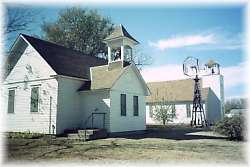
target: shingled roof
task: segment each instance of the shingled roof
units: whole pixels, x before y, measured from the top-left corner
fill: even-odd
[[[34,48],[45,60],[57,74],[62,75],[81,78],[85,79],[89,79],[89,68],[94,66],[98,66],[107,64],[107,62],[105,59],[94,57],[96,56],[89,56],[85,55],[82,53],[62,46],[49,42],[36,38],[23,34],[21,34]]]
[[[128,66],[122,68],[122,66],[111,69],[109,69],[110,66],[108,65],[104,65],[106,66],[101,66],[93,67],[91,68],[91,72],[92,80],[90,81],[84,82],[84,84],[80,87],[78,91],[94,90],[105,89],[110,89],[113,85],[118,79],[124,71],[125,71],[130,67]]]
[[[159,102],[163,97],[166,101],[173,102],[180,102],[193,101],[194,81],[191,79],[186,79],[184,80],[165,81],[157,82],[153,82],[147,83],[148,86],[151,92],[151,96],[146,97],[146,102],[148,103]],[[202,88],[201,90],[202,100],[206,100],[208,97],[209,88]]]
[[[108,41],[109,40],[118,38],[122,37],[126,37],[132,40],[137,43],[140,43],[130,35],[123,26],[123,25],[120,24],[119,26],[115,27],[114,31],[108,36],[104,39],[104,41]]]

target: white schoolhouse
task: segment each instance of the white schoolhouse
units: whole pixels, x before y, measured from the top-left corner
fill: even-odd
[[[146,106],[145,97],[150,94],[147,86],[136,66],[131,60],[134,46],[139,43],[125,29],[122,24],[114,29],[114,32],[104,40],[108,48],[108,61],[104,59],[91,56],[86,56],[79,52],[66,48],[62,46],[23,34],[20,34],[11,49],[11,53],[8,61],[13,63],[13,68],[6,76],[3,82],[5,104],[4,109],[5,131],[21,132],[26,131],[43,133],[48,134],[61,134],[70,129],[99,128],[105,129],[110,133],[118,132],[139,131],[146,129]]]

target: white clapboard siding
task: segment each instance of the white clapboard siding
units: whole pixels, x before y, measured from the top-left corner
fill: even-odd
[[[109,91],[107,90],[96,90],[98,91],[93,91],[81,92],[81,115],[82,113],[81,120],[81,127],[83,128],[87,127],[86,126],[90,128],[92,125],[92,118],[89,118],[92,113],[106,113],[105,116],[105,127],[109,133],[110,129],[110,100]],[[100,118],[104,115],[94,115],[94,126],[96,126],[100,128],[102,128],[103,118]],[[99,121],[99,125],[98,123]]]
[[[204,88],[208,87],[213,91],[213,95],[211,92],[210,95],[209,104],[209,108],[210,108],[217,111],[213,111],[212,115],[214,115],[211,117],[216,117],[216,116],[218,117],[213,119],[220,120],[224,117],[224,79],[223,75],[209,75],[211,76],[206,76],[202,78],[202,87]],[[219,106],[214,106],[213,103],[216,105],[220,105],[220,108],[217,107]],[[220,112],[220,115],[217,115],[217,112]],[[218,104],[219,103],[221,104]]]
[[[188,116],[187,115],[186,104],[176,104],[175,106],[176,112],[175,110],[176,118],[174,118],[173,123],[190,123],[190,119],[186,117]]]
[[[189,117],[187,117],[187,110],[186,105],[190,105],[190,111],[192,115],[192,107],[193,105],[189,103],[182,103],[184,104],[177,103],[179,104],[175,104],[175,108],[176,112],[175,110],[176,117],[171,121],[173,122],[168,122],[168,124],[189,124],[191,120],[191,116]],[[150,116],[149,104],[148,106],[147,104],[146,109],[146,123],[149,124],[162,124],[162,121],[158,121],[151,117]],[[206,116],[206,106],[207,105],[203,104],[204,112]]]
[[[18,83],[9,85],[5,85],[4,98],[6,102],[5,104],[8,105],[8,88],[15,89],[15,98],[14,113],[7,113],[7,106],[5,106],[4,116],[5,124],[5,131],[19,132],[28,131],[33,132],[44,133],[49,134],[49,125],[51,125],[51,134],[52,132],[52,125],[56,126],[56,122],[57,100],[57,81],[54,79],[50,79],[48,80],[39,81],[33,82],[28,82],[28,85],[24,87],[24,83]],[[39,85],[39,112],[35,113],[30,112],[30,107],[31,87],[34,85]],[[51,107],[50,111],[50,97],[52,97]],[[51,115],[50,113],[51,110]],[[51,119],[51,124],[50,122]]]
[[[57,130],[56,130],[58,134],[63,133],[65,129],[72,129],[77,128],[80,126],[81,116],[82,116],[80,110],[80,94],[77,90],[79,89],[83,82],[81,79],[75,79],[67,77],[60,76],[59,78],[58,76],[58,103],[57,124]]]
[[[143,85],[135,73],[132,68],[130,68],[121,76],[112,88],[110,94],[111,103],[110,116],[110,132],[119,132],[128,131],[145,130],[146,128],[146,116],[145,109],[146,111],[145,104],[145,91],[142,85]],[[120,94],[126,94],[126,116],[121,116],[120,101]],[[133,116],[133,96],[138,96],[139,108],[139,116]]]
[[[5,102],[4,111],[4,121],[6,126],[3,128],[7,131],[27,131],[45,133],[49,133],[49,125],[53,125],[56,126],[57,99],[57,80],[49,76],[56,75],[54,71],[32,46],[28,45],[28,46],[10,73],[4,81],[4,91],[3,98]],[[38,84],[40,93],[39,94],[39,113],[30,113],[30,107],[31,87]],[[15,89],[15,104],[14,113],[7,113],[8,97],[8,89]],[[50,113],[50,97],[52,97],[51,116]]]
[[[55,72],[40,55],[36,51],[33,47],[29,45],[18,61],[15,66],[5,80],[4,83],[10,83],[22,81],[27,80],[33,80],[44,79],[49,78],[49,76],[57,74]]]

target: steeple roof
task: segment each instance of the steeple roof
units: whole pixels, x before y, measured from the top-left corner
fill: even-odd
[[[139,44],[139,42],[131,36],[123,26],[121,23],[119,26],[115,27],[114,31],[108,36],[103,40],[106,41],[110,41],[108,40],[124,37],[126,37],[130,39],[138,44]]]

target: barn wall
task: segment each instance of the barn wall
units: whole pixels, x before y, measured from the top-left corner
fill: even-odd
[[[208,107],[207,114],[207,118],[209,123],[213,124],[220,120],[225,116],[221,114],[221,102],[218,98],[213,91],[209,91],[208,99],[207,104],[207,109]]]
[[[191,114],[192,114],[192,106],[193,108],[192,102],[187,102],[183,103],[176,103],[175,106],[176,111],[175,112],[176,116],[171,123],[170,121],[169,124],[190,124],[191,118],[191,116],[189,117],[187,117],[187,112],[186,105],[190,105]],[[147,103],[146,108],[146,123],[149,124],[162,124],[162,122],[160,121],[158,121],[153,118],[152,117],[150,113],[150,105],[152,104]],[[203,106],[205,114],[206,116],[206,104],[203,104]]]
[[[224,116],[224,79],[223,75],[212,75],[208,76],[204,76],[202,79],[202,87],[204,88],[209,87],[213,91],[215,96],[216,96],[216,100],[214,101],[219,100],[220,102],[220,110],[221,114],[220,118],[223,118]]]
[[[176,111],[176,117],[173,121],[173,123],[184,123],[186,124],[190,123],[191,119],[191,117],[188,118],[187,115],[186,105],[191,105],[189,104],[177,104],[175,105]],[[191,107],[193,106],[190,107],[192,111],[192,109]]]

